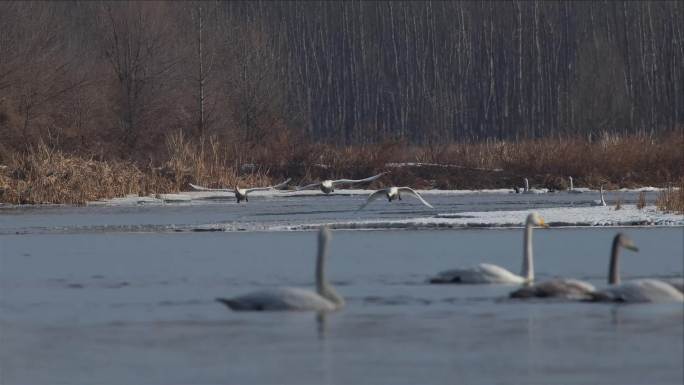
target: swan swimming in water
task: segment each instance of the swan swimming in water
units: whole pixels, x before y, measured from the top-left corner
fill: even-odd
[[[516,275],[505,269],[496,265],[484,263],[478,265],[474,267],[448,270],[441,272],[437,275],[429,279],[429,283],[436,284],[498,284],[502,283],[517,284],[534,281],[534,277],[532,236],[533,226],[549,227],[536,212],[528,214],[526,221],[523,242],[523,262],[521,275]]]
[[[434,208],[433,206],[423,199],[421,195],[416,192],[416,191],[409,187],[390,187],[373,192],[368,198],[366,202],[362,205],[356,210],[360,210],[366,207],[370,202],[379,198],[385,195],[389,202],[391,202],[396,199],[402,200],[401,195],[402,192],[406,193],[416,198],[427,207]]]
[[[573,177],[571,176],[569,176],[569,182],[570,186],[568,190],[569,193],[573,193],[577,194],[578,193],[582,193],[590,191],[590,189],[586,188],[575,188],[573,182]]]
[[[316,291],[287,287],[263,290],[232,298],[217,298],[216,300],[236,311],[333,311],[342,308],[345,304],[344,300],[325,279],[325,262],[329,240],[331,236],[327,227],[322,227],[318,236],[318,251],[315,270],[316,286]]]
[[[548,193],[548,189],[544,188],[545,189],[540,189],[530,188],[529,185],[529,180],[526,178],[524,178],[525,187],[523,193],[526,194],[539,194]]]
[[[318,188],[325,194],[329,194],[335,191],[336,185],[347,184],[353,184],[366,182],[370,182],[375,180],[386,174],[385,172],[364,179],[354,180],[349,179],[331,180],[323,180],[323,181],[296,188],[296,191]]]
[[[234,193],[238,203],[244,200],[244,201],[248,202],[248,194],[255,191],[263,191],[275,189],[279,189],[286,186],[291,180],[291,178],[289,178],[281,183],[276,185],[264,187],[251,188],[247,189],[242,189],[237,186],[233,189],[217,188],[219,189],[208,188],[192,184],[188,184],[195,190],[200,191],[206,191],[227,192]]]
[[[632,240],[623,234],[619,232],[614,238],[609,267],[608,283],[608,287],[599,291],[592,293],[590,300],[604,302],[684,302],[684,295],[671,284],[666,281],[655,279],[641,279],[631,280],[621,284],[620,279],[618,265],[619,253],[618,251],[620,246],[633,251],[638,251]]]
[[[606,206],[606,203],[604,197],[604,191],[602,185],[600,187],[600,200],[596,200],[592,201],[591,205],[594,206]]]

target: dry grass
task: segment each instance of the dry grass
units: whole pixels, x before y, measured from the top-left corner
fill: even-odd
[[[576,187],[597,187],[603,183],[609,188],[643,186],[665,186],[677,180],[684,180],[684,138],[679,130],[658,137],[636,136],[620,137],[605,135],[596,140],[576,139],[543,139],[514,142],[491,141],[482,143],[416,146],[400,141],[390,141],[378,144],[340,147],[311,142],[284,130],[255,143],[238,142],[230,137],[187,138],[181,131],[167,136],[162,165],[136,165],[129,161],[101,161],[65,154],[42,144],[24,154],[11,153],[0,147],[0,188],[0,202],[17,203],[78,203],[132,193],[143,194],[173,192],[187,189],[189,182],[214,187],[269,185],[290,176],[300,184],[327,178],[361,178],[383,171],[391,171],[388,175],[370,184],[370,188],[389,184],[444,189],[510,188],[521,185],[523,177],[528,177],[532,186],[560,190],[568,188],[568,176],[574,177]],[[662,197],[660,201],[667,202],[673,199]],[[414,163],[398,167],[396,163]]]
[[[661,191],[656,200],[656,205],[659,210],[666,212],[671,212],[684,215],[684,179],[681,179],[677,188],[671,186]]]
[[[637,209],[641,210],[645,207],[647,203],[646,200],[646,196],[645,192],[641,191],[639,194],[637,201],[636,206]]]

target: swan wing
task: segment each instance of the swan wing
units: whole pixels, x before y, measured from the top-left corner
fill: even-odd
[[[247,189],[246,188],[245,193],[249,193],[255,191],[264,191],[281,188],[287,185],[291,180],[291,178],[289,178],[283,182],[280,183],[272,186],[262,187],[258,187]]]
[[[340,184],[351,184],[356,183],[369,182],[377,179],[386,174],[385,172],[363,179],[356,180],[346,179],[334,180],[332,181],[333,185]]]
[[[576,299],[586,299],[591,298],[592,294],[596,291],[595,287],[591,284],[586,282],[574,279],[566,279],[560,278],[541,282],[531,285],[522,287],[510,293],[510,298],[553,298]]]
[[[361,210],[366,207],[369,203],[379,198],[384,194],[386,194],[387,190],[388,189],[381,189],[383,190],[378,190],[370,194],[365,203],[360,206],[356,211]]]
[[[416,192],[416,191],[409,187],[401,187],[397,189],[401,192],[405,192],[415,197],[428,207],[433,208],[435,208],[433,206],[423,199],[421,195]]]
[[[217,298],[218,301],[224,304],[234,311],[331,311],[337,309],[334,304],[313,291],[297,288],[277,288],[249,293],[238,297],[230,298]]]
[[[298,187],[296,187],[295,191],[306,190],[312,189],[319,188],[319,187],[321,183],[319,182],[317,183],[309,184],[309,185]]]
[[[189,184],[194,190],[199,191],[208,191],[227,192],[233,193],[236,192],[232,189],[224,188],[213,189],[215,188],[209,188],[189,183]]]
[[[474,267],[448,270],[441,272],[437,275],[429,279],[429,283],[445,283],[468,284],[499,284],[510,283],[517,284],[526,281],[523,277],[516,275],[505,269],[496,265],[490,264],[481,264]]]
[[[596,293],[592,299],[597,301],[620,302],[684,302],[684,294],[668,283],[660,280],[652,279],[639,279],[608,287]]]

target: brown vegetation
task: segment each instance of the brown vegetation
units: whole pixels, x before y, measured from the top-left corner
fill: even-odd
[[[638,196],[636,207],[637,209],[641,210],[646,207],[647,204],[646,200],[646,196],[645,192],[641,191]]]
[[[673,212],[679,214],[684,215],[684,179],[681,179],[677,187],[677,188],[671,186],[660,192],[656,200],[656,205],[659,210],[666,212]]]
[[[522,178],[527,177],[532,185],[557,190],[567,189],[567,176],[574,176],[576,186],[597,188],[602,183],[611,188],[645,185],[666,186],[672,181],[684,178],[684,155],[680,150],[684,145],[681,135],[674,133],[658,138],[634,136],[603,139],[593,142],[577,139],[560,140],[542,139],[518,142],[494,142],[426,147],[397,142],[357,146],[336,147],[331,145],[311,143],[296,137],[283,134],[261,144],[235,141],[223,142],[215,136],[192,139],[179,131],[166,137],[164,160],[158,164],[98,160],[65,153],[42,144],[25,153],[15,153],[3,158],[5,163],[0,172],[0,202],[19,203],[76,203],[133,193],[142,195],[187,190],[189,183],[220,187],[267,185],[291,176],[296,184],[330,178],[361,178],[382,171],[389,171],[388,175],[371,184],[370,188],[388,184],[444,189],[511,188],[522,183]]]

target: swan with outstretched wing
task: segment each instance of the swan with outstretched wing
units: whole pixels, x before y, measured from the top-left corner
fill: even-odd
[[[372,193],[364,204],[360,206],[358,210],[365,208],[369,203],[375,200],[384,196],[391,202],[396,199],[402,200],[401,194],[404,193],[412,196],[416,198],[427,207],[434,208],[433,206],[423,199],[421,195],[410,187],[390,187],[384,189],[378,190]]]
[[[384,172],[367,178],[355,180],[350,179],[328,180],[323,180],[323,181],[296,188],[296,191],[313,189],[318,188],[325,194],[329,194],[335,191],[335,187],[339,185],[349,184],[353,184],[369,182],[374,181],[387,173]]]
[[[255,191],[259,191],[276,190],[284,187],[292,180],[289,178],[283,182],[276,185],[264,187],[258,187],[246,189],[242,189],[237,186],[233,189],[225,188],[208,188],[192,184],[189,184],[194,190],[199,191],[206,191],[225,192],[234,193],[238,203],[244,200],[244,201],[248,202],[248,194]]]

